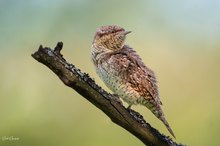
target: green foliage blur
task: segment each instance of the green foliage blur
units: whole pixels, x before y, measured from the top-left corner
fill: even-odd
[[[59,40],[64,42],[63,54],[66,59],[89,74],[105,89],[109,91],[96,74],[90,59],[90,48],[96,28],[102,25],[115,24],[122,26],[127,30],[133,31],[128,36],[126,42],[136,50],[146,64],[155,71],[159,82],[160,92],[164,112],[177,138],[177,142],[195,146],[219,145],[220,121],[220,91],[219,87],[220,75],[220,2],[216,0],[207,1],[203,0],[170,1],[120,0],[103,1],[98,0],[27,0],[0,0],[0,7],[0,124],[0,146],[68,146],[72,145],[87,146],[143,146],[142,142],[120,127],[112,123],[107,116],[71,89],[67,87],[46,67],[34,60],[31,56],[38,48],[40,44],[53,48]],[[151,125],[167,135],[169,134],[164,125],[144,107],[138,106],[132,106],[135,110],[139,111]]]

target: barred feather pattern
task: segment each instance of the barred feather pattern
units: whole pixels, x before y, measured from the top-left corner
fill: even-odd
[[[156,78],[154,72],[145,65],[139,56],[132,48],[127,45],[124,45],[120,48],[113,48],[109,49],[108,47],[114,47],[111,41],[115,41],[114,39],[107,41],[103,44],[98,42],[94,42],[92,46],[91,51],[92,60],[95,66],[96,71],[99,76],[110,90],[111,90],[131,106],[131,105],[135,105],[140,104],[145,106],[150,109],[152,113],[164,123],[170,133],[175,137],[173,132],[165,118],[164,114],[161,108],[162,103],[160,100],[159,95]]]

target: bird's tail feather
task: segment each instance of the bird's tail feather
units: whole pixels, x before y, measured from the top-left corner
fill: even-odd
[[[163,122],[167,129],[174,138],[176,138],[174,133],[171,128],[169,124],[165,118],[164,114],[163,117],[162,115],[159,119]]]
[[[175,135],[170,126],[166,119],[164,114],[160,106],[159,107],[157,106],[153,107],[155,108],[151,108],[152,113],[159,119],[163,122],[167,129],[174,138],[176,138]]]

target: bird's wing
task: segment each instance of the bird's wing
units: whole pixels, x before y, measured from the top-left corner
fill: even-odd
[[[159,95],[156,78],[154,73],[152,70],[145,66],[138,54],[131,48],[129,46],[125,45],[118,53],[114,55],[115,59],[115,60],[119,60],[121,62],[118,62],[121,72],[122,77],[126,80],[126,82],[130,83],[131,87],[139,93],[140,93],[141,96],[149,100],[153,100],[157,102],[156,103],[162,104],[159,98]]]

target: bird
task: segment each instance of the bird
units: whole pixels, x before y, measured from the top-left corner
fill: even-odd
[[[175,135],[166,119],[161,107],[162,103],[160,99],[159,94],[156,77],[154,73],[150,68],[145,65],[140,57],[133,48],[125,44],[126,36],[132,31],[126,31],[123,27],[116,25],[106,25],[98,28],[95,33],[91,48],[91,59],[95,67],[96,72],[103,81],[108,88],[116,95],[128,104],[128,109],[130,109],[132,105],[142,105],[146,107],[159,119],[160,119],[172,136],[175,138]]]

